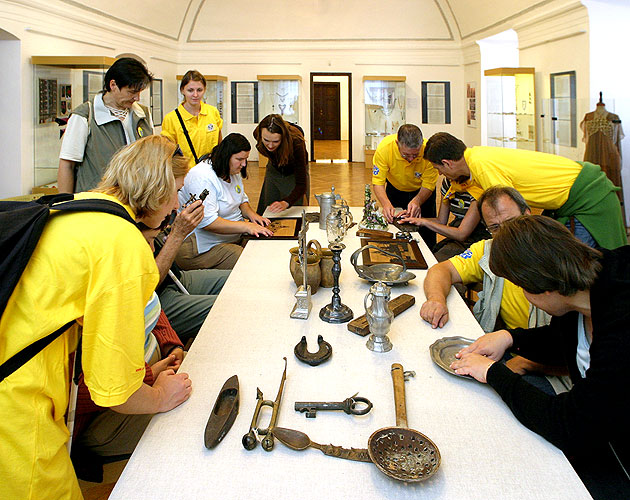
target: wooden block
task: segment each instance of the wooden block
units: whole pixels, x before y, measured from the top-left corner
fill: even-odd
[[[393,238],[393,234],[391,232],[379,230],[367,229],[360,229],[356,232],[357,236],[378,239],[389,239]]]
[[[401,295],[389,301],[389,304],[395,317],[396,316],[412,306],[415,302],[415,297],[408,294],[401,294]],[[370,333],[366,316],[363,315],[348,323],[348,329],[352,332],[364,337]]]

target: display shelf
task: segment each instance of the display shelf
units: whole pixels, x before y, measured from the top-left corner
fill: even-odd
[[[301,76],[297,75],[257,75],[257,79],[259,83],[258,102],[260,119],[270,114],[279,114],[288,122],[299,123],[299,107]]]
[[[206,91],[203,98],[204,102],[217,108],[220,114],[221,118],[225,119],[224,113],[225,105],[225,95],[228,79],[226,76],[218,75],[204,75],[206,82]],[[176,87],[177,91],[177,102],[181,103],[183,99],[180,89],[180,84],[184,75],[178,75],[175,76],[178,82]]]
[[[401,125],[406,123],[406,76],[363,76],[364,89],[365,123],[364,146],[366,158],[366,166],[370,166],[367,159],[376,149],[381,140],[386,136],[396,132]]]
[[[534,68],[496,68],[485,71],[487,94],[487,140],[489,146],[494,146],[532,150],[536,150],[536,130]]]

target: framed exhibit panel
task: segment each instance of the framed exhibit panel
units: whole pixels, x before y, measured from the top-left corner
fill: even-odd
[[[276,218],[270,218],[271,223],[267,227],[273,232],[273,236],[254,236],[246,235],[244,239],[248,240],[252,239],[257,241],[260,240],[289,240],[298,239],[298,235],[302,225],[302,217],[280,217]]]
[[[498,68],[483,71],[486,79],[487,115],[487,137],[488,145],[502,147],[532,150],[536,150],[536,130],[534,68]]]
[[[258,123],[259,119],[258,104],[258,81],[235,81],[231,83],[231,123],[249,124]]]
[[[225,119],[224,113],[225,105],[225,95],[228,77],[219,75],[203,75],[206,81],[206,91],[204,95],[203,101],[217,108],[220,114],[221,118]],[[178,75],[176,77],[178,82],[176,87],[177,95],[177,104],[181,103],[183,99],[180,89],[180,85],[184,75]]]
[[[467,82],[466,87],[466,120],[467,126],[473,128],[477,128],[477,98],[476,94],[477,88],[477,82]]]
[[[293,123],[299,123],[299,105],[301,77],[298,75],[258,75],[258,109],[261,119],[269,114],[280,114],[284,120]]]
[[[161,126],[163,118],[163,104],[162,97],[163,83],[162,79],[154,79],[151,84],[150,93],[150,104],[152,117],[154,126]]]
[[[116,59],[108,57],[88,56],[32,56],[31,61],[33,68],[33,121],[34,125],[33,142],[34,183],[36,187],[54,185],[57,179],[61,141],[69,115],[80,104],[102,90],[104,74]]]
[[[428,266],[415,240],[410,241],[401,239],[371,239],[361,238],[361,246],[373,245],[385,251],[399,255],[403,258],[405,264],[408,269],[427,269]],[[362,251],[363,264],[367,265],[387,263],[391,263],[400,264],[400,260],[388,256],[374,249],[369,248]]]
[[[451,124],[450,82],[425,81],[421,83],[422,105],[422,124]]]

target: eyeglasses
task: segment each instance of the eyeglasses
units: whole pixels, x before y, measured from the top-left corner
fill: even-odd
[[[497,231],[498,232],[502,225],[516,218],[517,217],[511,217],[499,223],[497,223],[489,225],[484,224],[489,232],[494,235]]]
[[[142,222],[136,222],[137,228],[141,231],[149,230],[160,231],[164,231],[168,227],[172,225],[177,215],[177,211],[173,210],[172,212],[165,217],[161,224],[157,227],[152,227],[148,226]]]
[[[419,157],[419,154],[405,154],[401,153],[402,158],[403,158],[406,160],[411,162],[412,161]]]

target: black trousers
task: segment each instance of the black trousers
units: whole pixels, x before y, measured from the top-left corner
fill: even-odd
[[[410,201],[418,194],[419,190],[408,192],[398,190],[388,182],[386,184],[386,195],[394,207],[398,207],[406,209]],[[436,218],[436,194],[434,189],[431,195],[421,206],[421,216],[424,218]],[[430,249],[434,247],[436,243],[436,233],[429,228],[423,227],[419,229],[420,235]]]

